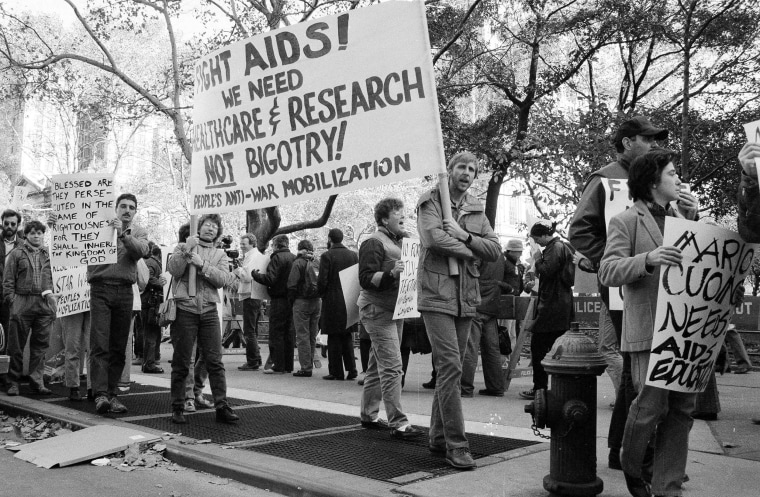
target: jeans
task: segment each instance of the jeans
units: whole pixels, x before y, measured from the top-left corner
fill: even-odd
[[[64,368],[64,385],[69,388],[78,388],[80,384],[81,361],[88,347],[90,331],[90,311],[74,314],[59,318],[55,321],[54,326],[60,327],[64,346],[65,363]]]
[[[157,359],[158,355],[157,350],[160,346],[161,337],[162,335],[161,328],[158,324],[150,323],[150,318],[156,311],[150,307],[144,307],[141,312],[141,316],[143,332],[143,361],[142,365],[143,369],[148,368],[157,367],[158,363]]]
[[[118,393],[117,387],[126,359],[125,354],[130,332],[132,317],[133,295],[132,284],[106,284],[98,282],[91,284],[90,299],[91,329],[90,338],[91,370],[89,374],[91,378],[92,390],[96,397],[102,395],[114,395]]]
[[[293,315],[287,298],[272,298],[270,302],[269,315],[269,342],[270,354],[273,364],[273,370],[280,372],[282,371],[289,372],[293,370],[294,333],[293,324]]]
[[[531,362],[533,369],[533,390],[548,389],[548,376],[541,362],[545,358],[546,354],[550,351],[555,341],[566,332],[564,331],[552,331],[539,333],[533,332],[531,335]]]
[[[246,342],[246,361],[249,366],[261,366],[262,362],[258,340],[258,325],[261,314],[261,300],[250,298],[243,299],[243,331]]]
[[[490,391],[503,393],[505,388],[499,344],[497,318],[479,312],[473,320],[462,369],[461,389],[462,393],[470,395],[474,393],[474,380],[477,367],[479,350],[482,358],[483,375],[486,389]]]
[[[693,424],[692,414],[697,394],[671,391],[645,385],[650,351],[630,353],[632,378],[638,395],[631,405],[625,428],[621,458],[621,463],[625,472],[635,477],[641,476],[646,450],[650,440],[655,436],[654,459],[652,482],[652,493],[656,495],[671,496],[680,496],[682,483],[687,461],[689,433]]]
[[[296,342],[300,366],[300,370],[307,372],[311,372],[313,368],[313,364],[316,350],[316,337],[319,331],[319,322],[321,311],[321,299],[317,298],[311,299],[303,299],[297,298],[294,302],[292,310],[293,314],[293,320],[296,336]]]
[[[371,421],[377,418],[381,399],[384,404],[389,424],[393,428],[398,428],[408,424],[408,419],[401,409],[402,369],[402,361],[400,347],[403,329],[403,319],[393,320],[394,311],[381,308],[373,304],[368,304],[360,309],[360,318],[371,339],[370,355],[363,390],[360,414],[362,421]]]
[[[729,327],[726,333],[725,341],[732,351],[738,366],[751,366],[751,361],[742,340],[740,336],[734,327]]]
[[[193,399],[198,396],[201,395],[205,384],[209,377],[208,372],[206,369],[202,351],[197,347],[197,339],[194,347],[195,357],[191,362],[188,369],[188,374],[185,381],[185,396],[186,400]]]
[[[602,302],[599,318],[599,328],[598,351],[604,358],[607,365],[607,372],[613,384],[615,392],[619,391],[621,379],[623,364],[622,356],[619,350],[620,342],[619,338],[607,307]]]
[[[328,345],[328,370],[329,374],[337,378],[344,379],[346,373],[349,374],[356,372],[353,339],[353,334],[347,331],[344,333],[334,334],[329,334],[327,339]]]
[[[210,383],[214,404],[217,409],[226,405],[226,379],[224,366],[222,360],[221,330],[216,307],[201,314],[197,314],[178,308],[175,320],[171,327],[171,335],[174,348],[171,376],[171,394],[173,410],[183,410],[186,397],[186,379],[189,373],[190,364],[196,340],[199,348],[202,352]]]
[[[45,362],[45,355],[49,345],[50,332],[55,315],[45,299],[39,295],[16,295],[11,307],[11,314],[8,337],[8,345],[7,350],[10,357],[9,375],[10,381],[17,384],[23,373],[23,353],[28,339],[30,348],[29,365],[29,376],[33,386],[38,388],[44,386],[43,378]]]
[[[433,398],[429,436],[429,445],[439,447],[445,447],[449,450],[457,448],[469,448],[465,432],[461,401],[460,383],[462,374],[462,365],[472,322],[472,317],[457,317],[442,313],[422,311],[421,314],[423,318],[432,350],[432,357],[437,376],[436,385]]]

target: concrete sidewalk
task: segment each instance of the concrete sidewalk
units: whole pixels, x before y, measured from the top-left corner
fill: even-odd
[[[394,485],[249,451],[223,448],[217,445],[184,445],[176,441],[169,441],[168,457],[183,465],[287,495],[353,496],[357,495],[398,496],[545,496],[541,481],[549,471],[549,444],[545,443],[478,460],[478,469],[405,484]],[[754,497],[760,494],[760,426],[752,425],[749,419],[760,412],[759,372],[746,375],[726,375],[718,379],[723,411],[716,422],[696,421],[690,439],[690,449],[687,471],[691,480],[684,487],[684,495],[691,497],[739,496]],[[264,375],[260,372],[241,372],[236,367],[244,362],[243,355],[226,355],[228,396],[244,399],[346,415],[358,417],[361,388],[355,382],[325,381],[320,377],[326,373],[326,359],[321,370],[315,369],[313,378],[295,378],[289,375]],[[539,440],[531,429],[531,418],[522,410],[527,401],[518,399],[517,392],[531,387],[530,377],[514,381],[504,398],[478,396],[463,401],[467,432],[522,439]],[[606,435],[611,413],[612,387],[608,377],[602,376],[598,381],[597,471],[604,484],[603,496],[628,496],[621,472],[606,468]],[[433,392],[419,386],[429,379],[430,356],[412,355],[401,403],[415,425],[428,426]],[[86,417],[51,403],[0,394],[0,408],[33,412],[83,425],[102,423],[117,424],[121,421],[94,416]],[[140,383],[169,387],[168,372],[162,375],[141,375],[135,366],[132,379]],[[343,447],[329,447],[324,454],[328,458],[330,450],[340,451]],[[172,349],[164,348],[162,357],[169,357]],[[479,374],[475,389],[484,387]]]

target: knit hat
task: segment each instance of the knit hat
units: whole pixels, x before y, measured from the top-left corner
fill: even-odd
[[[506,247],[506,251],[518,251],[523,252],[524,248],[522,241],[518,239],[511,239],[507,242]]]

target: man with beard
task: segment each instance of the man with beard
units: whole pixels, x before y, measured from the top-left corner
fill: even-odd
[[[0,273],[1,275],[5,264],[11,251],[23,244],[23,239],[17,233],[20,227],[21,217],[19,213],[12,209],[8,209],[3,212],[1,217],[2,221],[3,242],[0,246]],[[0,306],[0,324],[3,330],[3,338],[0,342],[0,354],[4,354],[8,343],[8,335],[10,316],[10,306],[3,297]]]
[[[127,408],[117,398],[118,388],[117,384],[125,364],[126,348],[129,336],[133,302],[133,285],[137,280],[136,264],[138,260],[148,255],[149,250],[147,233],[144,229],[133,223],[137,208],[137,199],[133,194],[123,193],[116,200],[116,218],[110,221],[108,225],[117,231],[117,262],[112,264],[88,265],[87,276],[90,287],[91,332],[90,337],[91,363],[90,377],[96,404],[96,410],[99,414],[127,412]]]

